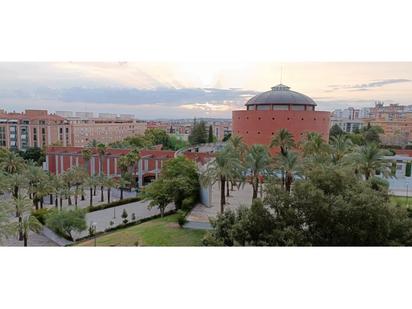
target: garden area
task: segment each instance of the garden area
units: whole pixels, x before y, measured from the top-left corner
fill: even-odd
[[[140,224],[125,228],[99,236],[95,240],[94,238],[75,244],[78,246],[94,246],[96,241],[96,246],[180,246],[201,246],[205,231],[186,229],[181,228],[177,222],[178,214],[174,214],[164,217],[151,220]]]

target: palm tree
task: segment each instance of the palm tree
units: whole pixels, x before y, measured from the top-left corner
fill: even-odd
[[[10,220],[10,215],[12,211],[12,208],[9,203],[2,202],[1,204],[0,202],[0,245],[4,238],[8,238],[9,236],[13,235],[16,229],[16,228],[15,224],[11,223]]]
[[[289,192],[291,191],[291,187],[294,180],[294,176],[300,171],[300,167],[299,158],[297,154],[293,152],[287,152],[287,154],[285,155],[279,155],[277,158],[277,165],[285,174],[285,189],[288,193]]]
[[[92,176],[87,178],[85,184],[89,189],[89,205],[90,207],[93,206],[93,201],[94,191],[96,187],[99,184],[98,179],[99,181],[98,177],[94,176]]]
[[[286,129],[283,128],[278,131],[277,132],[272,139],[270,146],[271,147],[280,147],[280,150],[282,155],[286,155],[289,150],[294,147],[295,147],[295,142],[292,134]]]
[[[250,149],[246,156],[244,165],[248,173],[250,173],[253,192],[252,200],[256,199],[258,191],[259,185],[259,180],[262,175],[267,169],[270,161],[270,157],[268,152],[265,146],[257,144],[254,144]]]
[[[307,156],[321,157],[326,154],[330,151],[329,145],[325,143],[322,137],[319,133],[315,132],[311,132],[307,133],[305,141],[304,140],[302,144],[304,156],[309,157]]]
[[[388,163],[384,159],[385,154],[386,156],[386,151],[381,150],[377,144],[373,143],[368,143],[368,144],[356,147],[354,152],[351,158],[355,166],[355,168],[361,172],[367,181],[375,172],[381,172],[386,176],[389,172]]]
[[[217,153],[215,159],[211,161],[206,165],[206,169],[201,175],[200,180],[203,185],[212,185],[218,181],[219,181],[220,185],[220,208],[222,214],[224,211],[224,205],[226,204],[225,195],[225,184],[227,180],[234,179],[240,179],[242,175],[242,166],[238,158],[233,156],[233,153],[226,148],[222,151]]]
[[[140,159],[140,156],[139,149],[135,148],[134,149],[130,151],[127,155],[128,160],[129,162],[129,166],[131,166],[133,171],[133,174],[136,175],[136,171],[137,163]]]
[[[84,167],[88,174],[89,174],[89,166],[90,160],[92,157],[93,153],[91,149],[89,148],[84,148],[83,150],[82,148],[81,154],[84,161]]]
[[[104,188],[106,184],[106,177],[104,176],[98,176],[97,179],[98,185],[100,186],[101,196],[100,202],[104,202]]]
[[[25,167],[25,164],[24,159],[14,152],[7,150],[6,150],[2,152],[0,163],[0,170],[2,170],[7,173],[11,174],[15,174],[23,171]]]
[[[103,160],[105,153],[106,155],[107,147],[103,144],[101,143],[97,145],[97,150],[99,157],[99,175],[102,176],[103,174]]]
[[[352,146],[353,146],[352,142],[348,136],[343,134],[342,134],[335,136],[331,136],[330,140],[332,161],[335,165],[341,162],[351,151]]]
[[[120,177],[119,181],[118,182],[117,187],[119,188],[120,192],[120,200],[123,200],[123,193],[125,188],[130,185],[130,181],[129,181],[123,177]]]
[[[243,142],[243,138],[240,136],[236,136],[238,135],[234,136],[231,136],[227,142],[228,147],[230,147],[238,156],[241,162],[245,161],[244,160],[245,155],[247,151],[247,147],[245,143]]]
[[[127,173],[131,164],[130,159],[130,157],[126,155],[121,155],[119,159],[119,168],[122,176]]]
[[[24,174],[27,178],[29,185],[29,193],[33,200],[33,205],[37,209],[38,209],[40,200],[42,200],[44,195],[43,194],[46,190],[47,175],[43,170],[43,169],[37,166],[32,164],[28,164]],[[42,192],[37,193],[38,189],[39,191],[41,186]]]
[[[16,198],[20,195],[19,194],[20,188],[24,188],[28,186],[28,182],[27,177],[21,174],[20,174],[14,173],[16,174],[8,174],[6,179],[5,180],[5,186],[7,187],[9,192],[11,192],[13,197]]]
[[[28,241],[28,236],[30,231],[37,233],[41,231],[43,227],[36,217],[30,214],[23,216],[21,222],[19,222],[19,230],[21,230],[23,234],[24,246],[25,247],[27,247]]]
[[[111,189],[115,187],[116,187],[117,183],[115,178],[107,177],[105,180],[105,185],[107,189],[107,198],[109,204],[111,201]]]
[[[23,240],[24,236],[23,234],[22,225],[23,215],[28,212],[30,212],[32,208],[32,204],[31,200],[27,197],[20,194],[17,198],[14,198],[8,202],[16,208],[16,214],[18,218],[18,224],[19,240]]]

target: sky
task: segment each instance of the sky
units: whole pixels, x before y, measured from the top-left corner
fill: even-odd
[[[47,109],[51,112],[60,111],[80,111],[125,114],[133,114],[140,119],[159,119],[204,117],[223,118],[231,118],[231,110],[244,109],[244,105],[251,96],[264,91],[281,82],[294,90],[312,97],[318,104],[317,110],[331,111],[338,108],[372,106],[377,99],[386,103],[412,104],[412,62],[297,62],[291,63],[269,62],[226,62],[0,62],[0,108],[9,111],[23,111],[27,109]]]

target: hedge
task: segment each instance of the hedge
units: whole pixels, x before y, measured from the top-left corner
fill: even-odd
[[[140,201],[142,199],[139,197],[134,197],[130,198],[126,198],[122,200],[118,200],[110,203],[87,207],[87,212],[92,212],[102,210],[109,208],[118,206],[131,203],[134,202]]]

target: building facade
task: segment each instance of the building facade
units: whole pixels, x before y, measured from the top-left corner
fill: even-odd
[[[143,135],[147,128],[146,122],[128,118],[123,118],[119,117],[113,118],[88,118],[73,117],[67,118],[72,130],[72,134],[73,146],[85,146],[94,141],[101,143],[108,144],[125,139],[127,137],[138,135]]]
[[[60,144],[64,146],[68,146],[72,145],[72,133],[70,123],[64,118],[54,114],[48,114],[47,110],[27,110],[23,113],[8,113],[3,110],[0,114],[0,147],[4,147],[14,149],[24,150],[30,147],[43,147],[55,144]]]
[[[326,141],[329,137],[329,132],[330,112],[315,111],[316,104],[312,99],[307,96],[297,92],[293,91],[287,86],[281,84],[274,87],[269,91],[260,94],[250,99],[246,104],[246,110],[233,111],[232,115],[233,135],[241,136],[247,145],[258,144],[269,145],[273,137],[280,129],[284,128],[293,134],[295,140],[298,141],[302,139],[307,132],[319,132]]]

